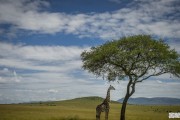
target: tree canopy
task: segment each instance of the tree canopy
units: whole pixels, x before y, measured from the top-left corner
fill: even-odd
[[[137,36],[124,37],[119,40],[110,41],[102,45],[96,47],[92,47],[89,51],[84,51],[81,55],[81,56],[83,63],[83,68],[94,74],[98,76],[104,76],[110,81],[114,80],[118,78],[119,79],[125,78],[131,76],[133,80],[136,80],[136,82],[140,82],[152,76],[157,76],[163,74],[168,73],[172,74],[177,77],[180,77],[180,58],[179,60],[180,55],[173,49],[169,49],[171,48],[166,43],[161,40],[156,40],[151,37],[152,36],[146,35],[135,35]]]

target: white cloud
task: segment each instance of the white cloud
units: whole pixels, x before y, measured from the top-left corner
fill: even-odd
[[[15,25],[17,25],[20,23],[17,21],[21,20],[21,19],[24,14],[25,13],[29,11],[39,11],[43,6],[47,6],[50,4],[46,2],[41,0],[32,1],[28,0],[15,0],[17,1],[11,0],[1,0],[0,9],[0,15],[1,17],[0,22],[3,23],[3,22],[7,23],[11,23]]]
[[[21,80],[21,76],[18,75],[15,70],[13,71],[8,69],[8,68],[4,68],[0,70],[0,85],[2,83],[6,84],[4,83],[19,83]]]
[[[57,93],[59,91],[55,89],[49,89],[48,92],[53,93]]]
[[[82,63],[80,59],[80,53],[86,49],[89,49],[89,47],[85,47],[67,46],[69,47],[61,46],[30,46],[19,44],[15,45],[7,43],[4,43],[0,42],[0,55],[1,57],[0,62],[0,66],[5,68],[0,71],[0,77],[1,75],[0,81],[5,83],[10,81],[9,80],[17,82],[27,82],[29,81],[34,82],[43,81],[47,83],[52,81],[64,84],[65,83],[70,83],[74,79],[73,75],[77,74],[81,74],[77,72],[83,71],[81,69]],[[18,74],[15,70],[14,72],[13,69],[20,69],[19,73]],[[11,72],[11,76],[7,77],[4,77],[5,75],[10,74]]]
[[[21,69],[37,70],[52,71],[56,72],[58,71],[62,72],[64,71],[68,71],[81,68],[81,64],[80,56],[81,52],[88,48],[89,47],[79,48],[81,47],[71,46],[67,47],[63,46],[29,46],[19,45],[15,45],[4,43],[0,43],[0,56],[1,54],[0,65],[2,66],[13,67]]]
[[[178,4],[178,0],[151,0],[147,1],[139,0],[132,1],[128,4],[126,8],[122,8],[118,10],[110,12],[98,13],[94,13],[80,14],[82,13],[73,14],[59,13],[61,12],[54,13],[42,10],[43,6],[51,6],[46,2],[38,0],[39,1],[31,3],[31,1],[22,0],[18,0],[15,2],[11,0],[1,2],[0,7],[0,23],[8,23],[13,25],[17,29],[29,30],[35,32],[49,34],[53,34],[59,32],[63,32],[69,34],[74,34],[80,37],[95,37],[107,40],[112,39],[116,39],[123,36],[127,35],[142,34],[142,33],[154,35],[161,37],[176,38],[180,38],[180,34],[179,13],[179,6],[175,5]],[[121,1],[115,0],[117,2]]]
[[[35,60],[50,61],[55,61],[64,60],[62,61],[74,59],[80,58],[79,57],[81,53],[84,49],[85,48],[81,48],[74,46],[69,47],[61,46],[52,46],[54,47],[48,46],[22,46],[18,48],[15,54],[17,55],[15,56],[20,56],[25,59]]]

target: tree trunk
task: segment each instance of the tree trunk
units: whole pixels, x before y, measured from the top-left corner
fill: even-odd
[[[127,102],[131,95],[135,92],[135,82],[134,83],[132,82],[132,78],[130,77],[130,80],[127,86],[127,92],[122,104],[122,108],[121,108],[121,116],[120,116],[120,120],[125,120],[125,111],[126,111],[126,105],[127,105]],[[131,88],[133,88],[131,89]],[[130,91],[131,90],[131,91]]]
[[[122,107],[121,110],[121,115],[120,120],[125,120],[125,114],[127,102],[130,96],[127,94],[129,93],[127,93],[123,101]]]

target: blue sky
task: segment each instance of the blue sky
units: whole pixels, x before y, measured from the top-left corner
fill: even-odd
[[[107,88],[111,83],[117,90],[112,92],[112,99],[116,100],[124,97],[127,83],[127,81],[124,81],[109,83],[104,80],[93,75],[81,69],[82,63],[80,57],[81,52],[88,49],[93,46],[97,46],[102,44],[109,40],[117,39],[124,36],[142,34],[149,34],[156,38],[163,38],[170,46],[170,47],[180,53],[180,7],[179,9],[180,1],[178,0],[149,0],[147,1],[141,0],[61,0],[0,0],[0,103],[13,103],[35,101],[60,100],[86,96],[98,96],[105,97]],[[169,75],[163,75],[155,78],[152,78],[137,85],[136,92],[132,97],[173,97],[180,98],[180,80]]]

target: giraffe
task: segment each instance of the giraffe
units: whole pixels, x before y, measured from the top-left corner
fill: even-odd
[[[96,111],[96,120],[100,120],[100,118],[101,112],[105,112],[105,120],[108,120],[109,109],[110,109],[109,105],[110,99],[110,90],[115,90],[115,88],[114,87],[110,85],[107,91],[107,93],[106,97],[102,103],[98,105],[97,104]]]

